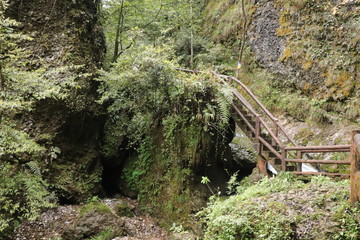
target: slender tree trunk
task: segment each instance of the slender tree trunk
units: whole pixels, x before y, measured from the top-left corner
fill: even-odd
[[[3,73],[3,64],[4,63],[0,62],[0,91],[1,93],[0,100],[4,100],[4,96],[3,93],[4,95],[5,85],[5,77]],[[0,124],[2,123],[2,119],[3,113],[1,110],[0,115]]]
[[[2,93],[5,89],[5,78],[3,72],[3,66],[1,62],[0,67],[0,90]],[[3,98],[2,96],[1,98]]]
[[[246,40],[247,34],[246,36],[247,30],[247,18],[245,9],[245,5],[244,0],[242,0],[241,3],[241,8],[243,19],[243,31],[241,44],[239,52],[238,61],[238,63],[242,63],[242,59],[245,46],[246,42]],[[237,67],[236,78],[237,76],[238,78],[240,69],[238,68]]]
[[[95,2],[97,13],[100,13],[101,9],[101,0],[95,0]]]
[[[124,0],[122,0],[121,3],[119,15],[117,27],[116,32],[115,42],[113,58],[112,62],[115,62],[117,59],[119,55],[119,46],[121,52],[123,50],[122,41],[123,26],[124,20]]]
[[[191,44],[190,49],[191,47],[190,52],[191,50],[190,63],[191,69],[193,69],[194,57],[194,40],[193,25],[194,25],[193,22],[193,2],[194,1],[190,0],[190,13],[191,23],[190,21],[191,27],[191,37],[190,42],[191,40],[190,46]]]

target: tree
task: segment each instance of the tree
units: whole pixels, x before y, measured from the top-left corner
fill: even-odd
[[[136,44],[141,45],[160,45],[167,42],[172,42],[177,37],[185,37],[178,34],[180,32],[187,32],[190,34],[186,37],[190,40],[190,61],[194,62],[194,35],[196,34],[199,17],[195,16],[201,16],[200,11],[203,7],[204,0],[189,0],[185,1],[175,0],[132,0],[134,1],[124,0],[119,1],[113,0],[107,0],[104,5],[103,11],[105,30],[109,52],[107,58],[109,62],[115,62],[121,54]]]

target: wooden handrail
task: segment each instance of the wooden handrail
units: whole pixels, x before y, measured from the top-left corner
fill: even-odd
[[[277,118],[273,116],[273,114],[260,102],[252,91],[244,84],[241,81],[234,77],[220,74],[217,74],[217,76],[229,79],[236,82],[239,85],[243,88],[246,92],[255,102],[260,108],[281,131],[284,135],[294,146],[298,146],[297,144],[292,137],[288,135],[284,128],[279,122]]]
[[[246,113],[240,110],[235,103],[232,104],[233,108],[241,119],[252,133],[255,138],[256,147],[260,157],[263,156],[261,152],[261,146],[264,146],[279,159],[281,160],[281,166],[283,171],[287,171],[287,167],[286,163],[294,163],[297,167],[297,171],[293,174],[339,176],[346,177],[350,176],[349,174],[318,172],[302,172],[302,164],[305,163],[328,164],[334,164],[349,165],[351,161],[323,160],[317,160],[310,158],[312,157],[305,153],[318,153],[341,152],[350,152],[350,149],[356,149],[350,145],[320,146],[298,146],[292,137],[288,135],[285,129],[266,107],[262,104],[251,90],[243,83],[238,79],[234,77],[221,74],[211,71],[212,74],[225,84],[234,82],[242,88],[250,97],[264,114],[262,115],[274,123],[274,131],[270,127],[266,121],[261,117],[246,98],[233,87],[232,92],[237,100],[247,109]],[[283,134],[286,138],[293,146],[285,146],[279,137],[279,133]],[[177,70],[198,74],[207,72],[201,71],[176,68]],[[262,136],[262,130],[268,133],[271,138],[272,143],[267,142]],[[357,154],[360,155],[360,131],[357,132],[358,145],[356,148]],[[287,155],[294,151],[298,152],[296,157],[291,159],[287,158]],[[247,117],[247,113],[255,118],[255,124]],[[360,169],[358,169],[358,184],[360,189]],[[278,152],[272,144],[275,143],[280,149]],[[303,155],[307,155],[308,159],[303,159]],[[360,160],[358,155],[356,159]],[[352,168],[353,166],[353,162],[351,162]]]
[[[284,147],[283,143],[280,140],[272,131],[265,121],[260,117],[260,121],[261,125],[263,125],[270,135],[274,140],[280,147]]]
[[[238,114],[241,118],[243,120],[253,133],[255,133],[255,129],[254,128],[245,117],[237,107],[233,104],[233,107]]]
[[[261,137],[259,137],[258,140],[270,150],[277,158],[282,159],[282,157],[277,150],[274,149],[266,140]]]
[[[304,153],[307,152],[350,152],[350,149],[351,145],[335,145],[331,146],[303,146],[289,147],[285,147],[285,150],[288,151],[300,151]]]
[[[324,164],[333,164],[346,165],[350,165],[351,162],[348,160],[316,160],[298,159],[285,159],[285,162],[300,163],[307,163]]]
[[[249,95],[259,106],[266,114],[272,121],[277,121],[278,119],[273,116],[271,112],[266,109],[266,108],[257,98],[248,87],[236,78],[231,76],[228,77],[240,85]]]
[[[233,93],[237,98],[250,112],[252,114],[256,117],[257,115],[258,117],[258,115],[254,109],[252,107],[247,101],[247,100],[242,97],[240,93],[235,90],[233,90]]]
[[[350,174],[339,173],[335,173],[321,172],[292,172],[293,174],[302,175],[319,175],[332,176],[336,176],[349,178],[350,176]]]

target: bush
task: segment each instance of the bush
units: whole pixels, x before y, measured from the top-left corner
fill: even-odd
[[[0,238],[4,239],[10,236],[13,229],[18,227],[21,221],[26,220],[35,220],[39,215],[41,210],[54,206],[53,202],[54,200],[53,196],[47,191],[47,184],[37,172],[32,172],[29,170],[20,168],[10,164],[2,162],[0,165]]]
[[[210,203],[204,210],[199,213],[206,225],[205,230],[205,239],[272,239],[276,240],[285,239],[356,239],[360,233],[360,208],[348,206],[348,193],[349,180],[336,182],[326,177],[314,177],[310,183],[306,184],[296,180],[288,173],[272,179],[265,178],[251,187],[247,181],[239,186],[237,194],[225,199],[217,199]]]

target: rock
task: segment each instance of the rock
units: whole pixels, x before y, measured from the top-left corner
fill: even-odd
[[[168,240],[195,240],[196,238],[196,236],[190,233],[173,233],[170,237],[170,239]]]
[[[134,216],[135,206],[130,205],[130,204],[126,202],[124,203],[120,203],[115,206],[115,211],[117,215],[121,217],[125,216],[128,217],[132,217]]]
[[[276,35],[276,29],[280,26],[279,21],[279,14],[277,10],[272,2],[267,2],[258,8],[256,12],[254,17],[254,21],[251,28],[249,32],[249,42],[251,47],[256,54],[258,62],[263,66],[271,69],[278,72],[286,72],[287,70],[283,64],[278,61],[280,57],[285,49],[286,41],[282,38]]]
[[[71,240],[84,239],[90,237],[94,237],[100,233],[105,230],[112,229],[113,235],[116,236],[124,236],[126,233],[125,222],[114,214],[110,213],[95,211],[91,211],[86,213],[78,219],[72,228],[68,229],[63,233],[62,237],[66,240]]]

